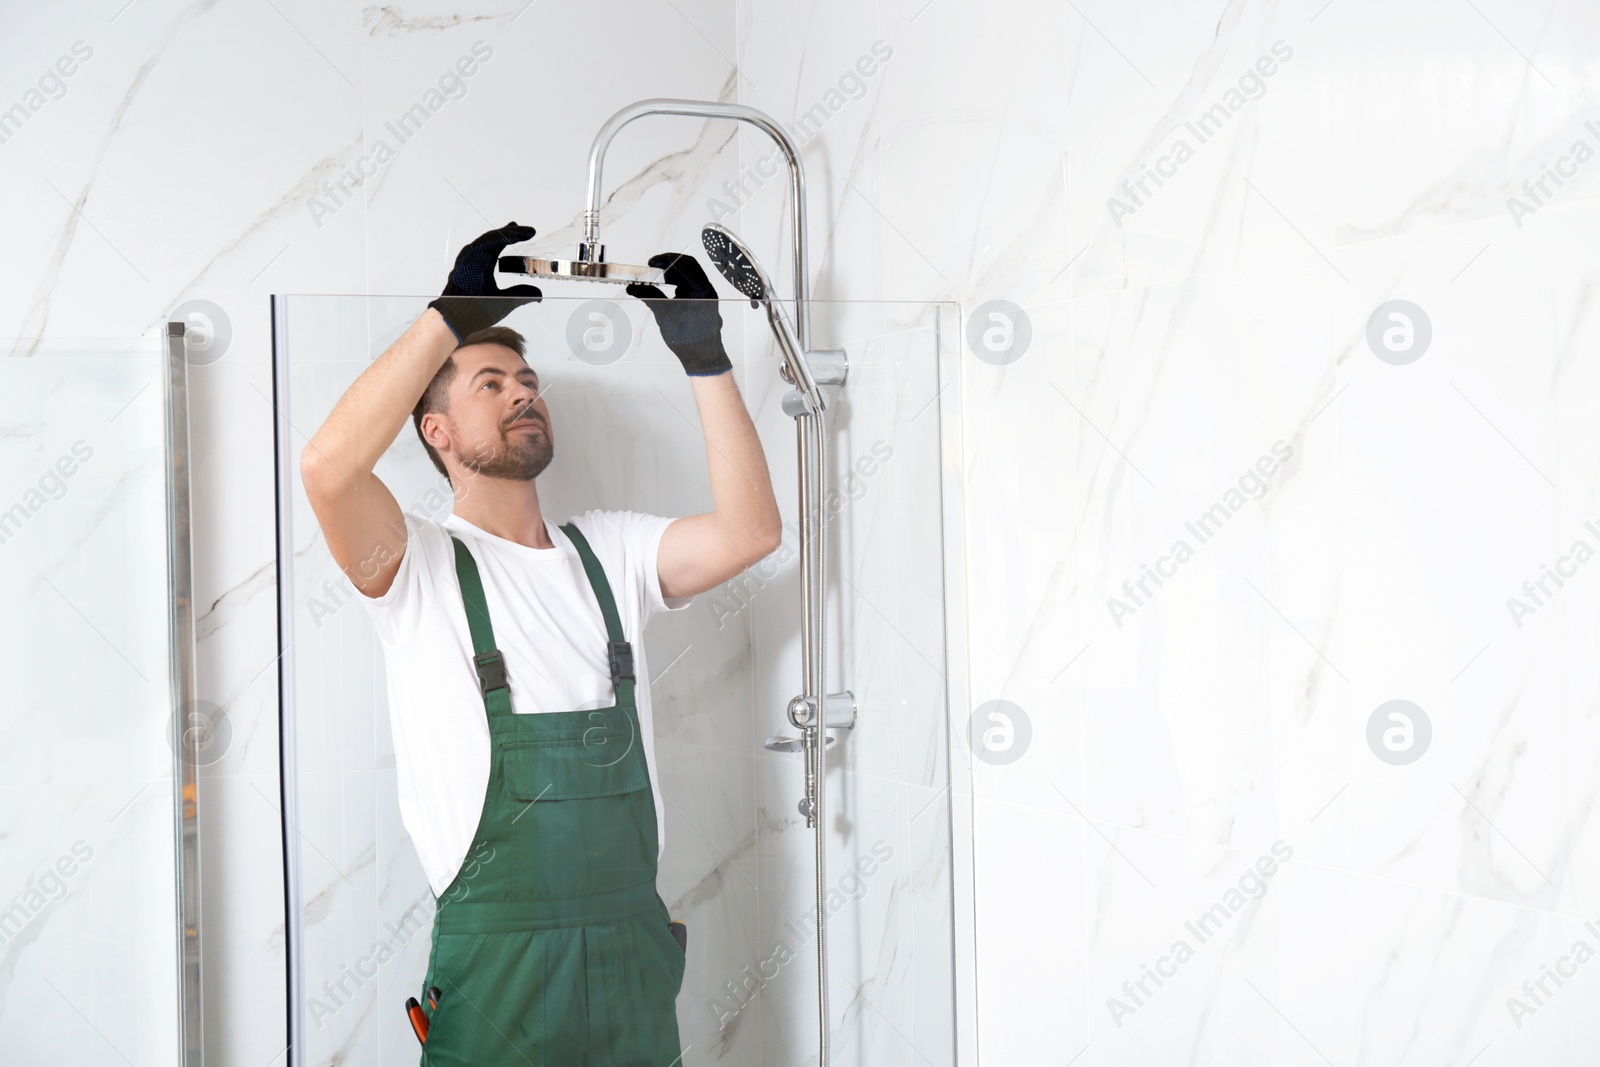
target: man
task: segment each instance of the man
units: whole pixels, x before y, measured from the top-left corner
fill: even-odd
[[[360,592],[384,645],[401,814],[438,901],[422,1005],[406,1002],[431,1067],[673,1067],[681,1057],[674,1005],[686,961],[655,882],[665,823],[655,779],[648,684],[641,639],[644,623],[657,611],[676,610],[770,554],[781,541],[781,521],[762,450],[721,342],[715,291],[692,257],[664,253],[649,260],[676,290],[671,300],[653,286],[629,286],[654,313],[664,339],[689,374],[705,436],[714,511],[680,518],[593,509],[558,527],[544,519],[535,479],[552,462],[554,428],[539,376],[524,362],[522,336],[496,323],[518,305],[543,298],[534,285],[499,290],[492,275],[501,251],[535,233],[513,222],[463,247],[440,298],[352,384],[301,454],[302,481],[334,559]],[[454,512],[440,523],[405,514],[373,470],[409,415],[430,457],[454,490]]]

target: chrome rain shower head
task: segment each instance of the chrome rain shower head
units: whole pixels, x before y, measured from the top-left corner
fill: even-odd
[[[656,284],[664,281],[664,271],[652,267],[583,259],[571,260],[521,256],[501,256],[498,262],[500,272],[522,274],[543,278],[606,282],[625,285],[635,283]]]
[[[702,245],[719,272],[733,287],[750,299],[753,308],[770,298],[771,288],[763,272],[753,257],[730,231],[718,224],[710,223],[702,231]]]

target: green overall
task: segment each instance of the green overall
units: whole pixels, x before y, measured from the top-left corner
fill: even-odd
[[[656,814],[636,707],[632,658],[605,573],[582,534],[570,523],[562,527],[577,549],[604,616],[616,704],[606,708],[514,715],[502,656],[496,646],[477,565],[464,543],[453,537],[457,571],[470,629],[491,738],[491,769],[474,842],[454,880],[438,900],[424,990],[439,990],[422,1051],[422,1067],[674,1067],[681,1059],[675,1003],[687,964],[656,886],[658,843]]]

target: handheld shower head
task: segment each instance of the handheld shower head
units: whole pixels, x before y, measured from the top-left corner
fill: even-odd
[[[702,242],[704,249],[722,276],[736,289],[750,299],[752,308],[769,299],[771,287],[755,259],[730,231],[718,224],[710,223],[702,231]]]
[[[787,368],[786,380],[798,386],[818,411],[826,406],[826,400],[807,365],[802,346],[779,301],[775,299],[770,282],[755,258],[731,231],[717,223],[709,223],[702,229],[702,243],[708,255],[724,278],[750,300],[752,308],[764,305],[769,323],[784,357]]]

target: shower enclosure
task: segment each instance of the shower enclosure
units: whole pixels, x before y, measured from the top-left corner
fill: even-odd
[[[959,592],[959,390],[953,384],[957,310],[950,304],[814,302],[816,330],[850,355],[848,385],[829,388],[827,476],[811,499],[826,510],[827,606],[824,692],[851,694],[855,726],[829,731],[823,833],[828,959],[818,966],[817,837],[799,803],[807,794],[805,754],[767,740],[797,734],[790,710],[803,677],[801,462],[784,361],[764,316],[742,299],[721,302],[725,340],[772,471],[786,530],[781,548],[682,612],[656,617],[634,654],[654,696],[654,757],[666,808],[666,842],[658,886],[672,916],[688,925],[688,963],[678,1007],[685,1064],[818,1064],[819,988],[827,992],[830,1064],[955,1064],[957,893],[953,871],[952,792],[967,793],[964,752],[952,764],[950,709],[965,704],[964,646],[951,604]],[[299,451],[352,380],[423,311],[430,297],[289,296],[274,300],[286,844],[288,860],[292,1062],[303,1065],[415,1063],[419,1048],[401,1007],[422,981],[434,902],[399,819],[381,650],[355,589],[332,562],[298,480]],[[545,281],[545,301],[517,308],[504,322],[528,337],[528,358],[546,384],[556,456],[539,483],[541,505],[551,522],[596,507],[678,516],[711,510],[703,441],[690,385],[643,304],[614,287]],[[404,510],[437,520],[450,513],[453,498],[408,426],[377,467]]]

